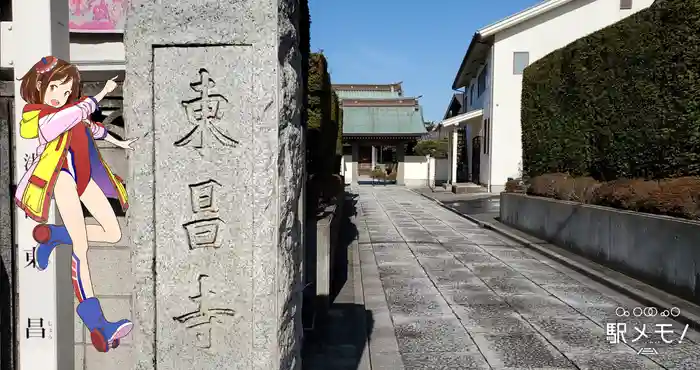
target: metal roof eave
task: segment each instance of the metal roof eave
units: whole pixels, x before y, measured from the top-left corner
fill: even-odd
[[[488,37],[529,20],[573,1],[574,0],[545,0],[541,2],[493,23],[482,28],[476,32],[483,37]]]
[[[463,101],[461,101],[457,98],[458,94],[453,94],[449,104],[445,113],[443,117],[443,120],[448,118],[448,116],[450,113],[450,112],[455,104],[459,104],[461,109],[461,105],[463,104]]]
[[[478,68],[485,61],[487,57],[486,53],[493,44],[494,38],[493,36],[485,37],[478,33],[475,33],[453,82],[452,89],[455,90],[467,86],[473,72],[474,74]],[[477,68],[473,68],[475,64]]]
[[[440,124],[443,128],[444,127],[456,126],[463,122],[483,116],[483,109],[476,109],[450,118],[442,121]]]
[[[510,28],[534,18],[573,1],[574,0],[546,0],[500,20],[478,30],[474,35],[453,83],[452,89],[457,89],[466,86],[471,73],[468,69],[468,62],[478,45],[484,43],[492,45],[496,34]]]

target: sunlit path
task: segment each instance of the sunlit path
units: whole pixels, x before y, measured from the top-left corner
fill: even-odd
[[[352,190],[359,194],[357,221],[366,309],[372,312],[374,325],[370,338],[370,356],[373,369],[512,369],[516,368],[631,369],[691,368],[700,362],[698,347],[692,339],[698,335],[690,329],[681,344],[664,344],[655,332],[662,323],[672,324],[675,334],[665,336],[677,340],[685,326],[661,317],[620,320],[615,313],[617,307],[635,308],[643,305],[608,289],[561,265],[488,231],[404,188],[360,186]],[[627,324],[626,343],[611,344],[606,337],[606,323],[623,322]],[[658,353],[647,356],[637,354],[644,347],[654,347]],[[648,338],[632,342],[638,335],[644,324]]]

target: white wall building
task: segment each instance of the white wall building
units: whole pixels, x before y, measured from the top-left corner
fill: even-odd
[[[457,146],[457,127],[466,127],[470,181],[486,186],[490,192],[501,192],[509,176],[515,178],[519,176],[522,157],[521,128],[521,104],[522,74],[525,67],[552,52],[650,6],[654,0],[548,0],[478,30],[474,35],[453,84],[452,89],[464,89],[466,109],[459,115],[441,121],[443,128],[451,128],[453,132],[452,148]],[[479,150],[478,158],[473,158],[472,151],[475,147]],[[451,150],[451,162],[457,162]],[[449,178],[456,179],[454,171]],[[456,164],[451,167],[456,171]]]

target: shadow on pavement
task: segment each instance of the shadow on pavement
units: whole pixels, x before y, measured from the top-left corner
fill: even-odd
[[[357,184],[360,185],[368,185],[381,186],[392,185],[396,185],[396,181],[394,180],[383,180],[379,179],[377,180],[358,180]]]
[[[306,321],[313,320],[312,330],[305,331],[304,336],[302,356],[302,370],[359,370],[360,362],[374,325],[372,312],[366,309],[355,296],[355,284],[361,284],[360,278],[355,276],[350,253],[353,241],[357,238],[358,230],[353,221],[357,213],[356,204],[358,195],[346,193],[341,222],[340,233],[333,259],[331,286],[330,306],[326,312],[318,311],[313,319],[307,318]],[[313,301],[324,301],[326,297],[316,297],[305,300],[306,305]]]
[[[363,352],[368,344],[369,338],[373,328],[374,320],[371,311],[365,309],[364,305],[348,303],[333,303],[328,313],[319,319],[316,328],[305,335],[302,357],[302,370],[360,370],[360,362]]]
[[[445,201],[441,202],[447,206],[454,209],[463,214],[471,215],[478,214],[493,214],[498,215],[500,206],[500,196],[495,196],[493,197],[486,198],[467,200]]]

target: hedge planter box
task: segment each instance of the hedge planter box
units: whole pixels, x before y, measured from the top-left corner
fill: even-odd
[[[593,260],[611,268],[652,284],[666,291],[700,303],[700,223],[671,217],[626,211],[611,208],[511,193],[501,193],[500,221],[511,226]]]

